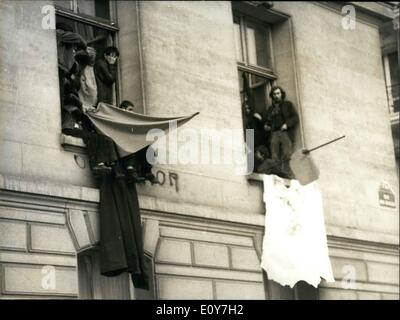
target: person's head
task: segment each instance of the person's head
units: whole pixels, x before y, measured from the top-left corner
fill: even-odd
[[[263,145],[259,145],[261,146],[258,146],[255,152],[255,157],[256,159],[261,161],[264,160],[269,157],[269,152],[267,147]]]
[[[75,59],[81,66],[89,66],[87,65],[93,66],[95,62],[96,54],[96,50],[92,47],[87,47],[86,50],[80,50],[76,52]]]
[[[78,63],[79,65],[83,67],[89,65],[90,59],[87,51],[85,50],[78,50],[75,55],[75,59]]]
[[[75,55],[78,49],[86,49],[86,43],[82,37],[78,34],[70,31],[65,31],[61,29],[56,29],[57,42],[57,46],[59,62],[65,67],[69,70],[75,62]]]
[[[93,66],[95,62],[96,56],[96,50],[92,47],[87,47],[87,51],[89,58],[89,65]]]
[[[246,115],[249,115],[251,112],[251,108],[246,102],[245,104],[244,108],[245,106],[245,111]]]
[[[125,100],[123,101],[122,101],[119,107],[122,109],[129,111],[134,111],[134,105],[131,101]]]
[[[119,56],[119,51],[116,47],[112,46],[108,46],[104,51],[104,57],[106,61],[110,64],[114,64]]]
[[[285,91],[279,86],[275,86],[271,88],[270,95],[269,95],[271,99],[272,99],[274,103],[279,103],[283,101],[285,99],[286,95]]]

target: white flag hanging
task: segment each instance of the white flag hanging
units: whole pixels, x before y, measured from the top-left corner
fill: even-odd
[[[327,282],[334,282],[328,250],[324,220],[322,198],[315,181],[304,186],[300,185],[297,180],[290,180],[290,186],[286,186],[284,180],[274,175],[264,175],[264,201],[266,206],[265,233],[263,241],[263,250],[261,262],[261,266],[267,273],[269,279],[277,282],[284,286],[288,284],[291,288],[299,281],[303,280],[315,287],[317,287],[323,277]]]

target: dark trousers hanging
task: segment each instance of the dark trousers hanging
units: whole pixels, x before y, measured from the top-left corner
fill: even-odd
[[[135,184],[128,184],[125,177],[114,178],[114,175],[108,175],[100,178],[100,250],[101,274],[107,276],[114,276],[123,272],[127,272],[131,273],[133,283],[136,288],[149,289],[149,283],[147,267],[144,260],[144,256],[141,225],[140,212],[137,193]]]

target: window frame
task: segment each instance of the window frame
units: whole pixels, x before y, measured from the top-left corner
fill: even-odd
[[[79,23],[89,25],[101,29],[105,30],[111,33],[112,41],[117,48],[118,46],[118,37],[117,33],[119,32],[119,28],[113,25],[109,24],[105,24],[105,23],[92,18],[88,18],[87,15],[83,16],[80,14],[69,12],[60,9],[56,9],[56,17],[58,16],[66,18],[74,21]],[[120,70],[119,68],[120,64],[118,64],[117,71],[115,86],[115,98],[117,106],[120,102],[121,93],[120,78]]]
[[[116,32],[120,31],[117,24],[116,5],[114,1],[109,0],[110,20],[78,12],[78,5],[76,0],[69,0],[73,8],[69,9],[60,6],[54,3],[55,12],[57,16],[58,15],[75,20],[79,22],[89,24],[96,27],[106,29],[110,31]]]
[[[400,83],[393,84],[392,81],[392,70],[389,61],[389,56],[393,54],[398,55],[398,52],[394,51],[392,52],[387,53],[382,57],[383,61],[384,70],[385,78],[385,85],[387,93],[388,107],[390,116],[394,118],[399,116],[399,111],[395,111],[395,102],[399,100],[399,96],[394,96],[392,90],[393,86],[394,87],[400,88]]]
[[[115,1],[109,0],[110,10],[110,20],[105,19],[77,12],[77,0],[70,0],[70,4],[71,10],[60,6],[54,3],[55,13],[55,17],[60,16],[74,21],[80,23],[85,24],[111,32],[112,41],[116,47],[119,47],[119,39],[118,35],[119,29],[117,22],[117,10]],[[86,154],[86,146],[81,139],[66,135],[61,132],[60,135],[60,142],[64,149],[68,151]],[[121,99],[121,85],[120,83],[121,79],[120,62],[118,65],[115,86],[115,96],[116,104],[119,104]]]
[[[273,49],[272,32],[271,25],[264,21],[258,19],[252,16],[237,10],[232,10],[233,18],[233,24],[239,24],[240,48],[244,61],[240,61],[236,59],[237,68],[238,72],[244,72],[250,75],[248,78],[250,88],[251,88],[258,83],[253,81],[252,75],[266,79],[265,90],[276,84],[275,83],[278,77],[273,70],[275,63],[273,53]],[[248,21],[262,26],[266,28],[268,37],[267,40],[269,42],[268,49],[269,50],[268,54],[271,58],[271,68],[261,67],[263,66],[254,65],[249,63],[248,52],[248,45],[247,34],[246,30]],[[244,94],[244,88],[240,87],[240,95]]]
[[[241,61],[236,58],[237,69],[239,74],[244,72],[248,74],[248,83],[251,89],[255,89],[255,87],[259,87],[259,82],[253,81],[253,76],[260,77],[265,80],[265,88],[264,99],[266,99],[268,90],[275,84],[277,77],[273,70],[275,63],[273,53],[273,46],[271,25],[265,21],[260,20],[250,15],[234,9],[232,11],[232,20],[233,24],[239,24],[239,32],[240,48],[244,61]],[[262,66],[250,64],[249,61],[249,53],[247,35],[247,22],[265,27],[267,36],[266,39],[268,43],[267,47],[270,52],[266,53],[270,56],[271,68],[267,68]],[[241,100],[243,103],[244,95],[244,87],[242,87],[242,82],[239,78]],[[252,177],[258,174],[254,168],[253,172],[248,177]],[[241,109],[242,117],[244,117],[244,110]],[[245,137],[245,128],[243,125],[243,133]],[[235,54],[236,56],[237,49],[236,47]],[[235,44],[236,46],[236,39]]]
[[[242,53],[244,60],[243,62],[236,60],[238,69],[240,71],[246,72],[258,76],[263,77],[272,82],[276,80],[278,76],[273,72],[274,66],[274,61],[272,41],[272,33],[270,24],[253,17],[244,14],[239,11],[233,10],[233,23],[236,23],[235,20],[239,22],[239,26],[241,47]],[[271,68],[255,65],[249,63],[249,58],[247,33],[246,30],[248,22],[254,23],[262,26],[266,28],[267,30],[268,37],[267,41],[269,42],[268,50],[269,50],[268,54],[271,58]],[[251,80],[249,80],[251,85]]]

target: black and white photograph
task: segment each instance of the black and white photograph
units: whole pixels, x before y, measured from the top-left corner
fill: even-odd
[[[152,300],[149,312],[155,319],[223,316],[231,318],[251,319],[246,301],[287,300],[399,300],[399,113],[400,109],[399,2],[285,1],[228,1],[0,0],[0,300],[135,300]]]

